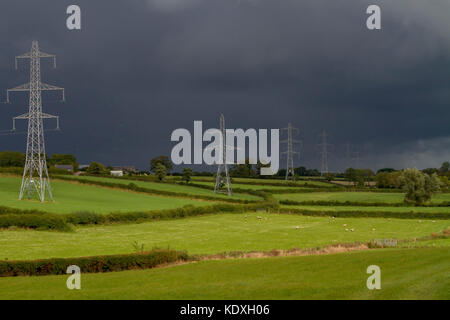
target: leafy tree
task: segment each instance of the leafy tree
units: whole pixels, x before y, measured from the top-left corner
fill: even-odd
[[[431,200],[432,195],[440,190],[440,182],[438,177],[436,174],[430,175],[421,172],[417,169],[406,169],[403,171],[402,178],[403,182],[406,193],[404,201],[410,203],[417,205],[422,205],[427,202]]]
[[[86,171],[89,174],[95,174],[93,175],[101,174],[105,173],[105,169],[104,165],[98,162],[92,162],[89,166]]]
[[[191,180],[191,178],[193,174],[193,170],[189,168],[183,168],[182,174],[183,180],[187,183],[189,183]]]
[[[331,173],[326,173],[324,176],[324,178],[328,181],[333,181],[331,180],[335,179],[335,174]]]
[[[167,169],[163,164],[159,163],[156,166],[156,168],[154,170],[155,175],[158,177],[159,181],[162,181],[165,177],[167,174]]]
[[[308,171],[306,167],[302,166],[297,168],[296,169],[295,167],[294,172],[300,176],[305,176],[307,175],[307,171]]]
[[[348,168],[344,173],[344,177],[349,181],[354,183],[357,182],[357,170],[353,168]]]
[[[435,168],[425,168],[427,169],[423,169],[422,172],[426,174],[431,175],[435,173],[438,174],[439,172],[439,170]]]
[[[0,167],[23,167],[25,163],[25,155],[19,152],[9,151],[2,151],[4,152],[0,152]]]
[[[250,160],[248,158],[245,160],[245,164],[235,164],[231,166],[230,171],[230,175],[234,177],[255,177],[257,174],[256,169],[255,171],[252,164],[250,164]]]
[[[389,173],[391,173],[397,171],[393,168],[382,168],[381,170],[380,168],[377,172],[377,174],[380,173],[384,172]]]
[[[376,176],[375,175],[375,180],[378,188],[399,188],[401,185],[401,181],[400,177],[402,176],[402,172],[398,171],[394,171],[396,172],[378,172]]]
[[[155,172],[156,169],[158,164],[162,164],[166,169],[166,173],[171,171],[173,168],[172,164],[168,157],[166,156],[159,156],[152,159],[150,165],[150,170],[151,172]]]
[[[450,170],[450,162],[444,162],[441,167],[439,171],[440,171],[441,174],[445,174],[449,172]]]
[[[74,171],[78,169],[78,164],[75,156],[70,154],[52,154],[50,158],[48,159],[48,163],[51,165],[57,165],[55,164],[64,165],[71,165],[74,167]]]

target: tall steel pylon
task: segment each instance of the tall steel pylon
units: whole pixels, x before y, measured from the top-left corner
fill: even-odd
[[[287,143],[287,151],[282,153],[287,155],[287,163],[285,180],[286,180],[290,179],[295,180],[295,176],[293,160],[293,155],[296,154],[300,154],[299,152],[295,152],[293,149],[293,144],[296,143],[301,143],[301,141],[295,140],[293,138],[293,132],[294,130],[297,134],[299,133],[299,129],[292,126],[291,123],[288,123],[288,127],[281,129],[287,131],[287,140],[281,141],[283,143]]]
[[[331,145],[327,143],[327,135],[325,129],[320,136],[322,138],[322,142],[317,146],[321,147],[321,173],[322,176],[328,173],[328,153],[329,155],[328,147]]]
[[[37,194],[40,201],[44,202],[46,193],[48,193],[49,199],[53,202],[53,198],[48,173],[45,149],[43,119],[47,119],[52,118],[57,120],[57,129],[59,129],[59,117],[47,114],[42,112],[42,91],[58,90],[62,91],[62,100],[65,101],[65,95],[64,88],[62,88],[47,84],[41,82],[40,61],[41,58],[53,58],[54,69],[56,66],[56,56],[39,51],[38,41],[32,41],[32,47],[30,52],[15,57],[15,66],[17,70],[17,63],[19,59],[30,59],[30,82],[7,90],[7,103],[9,103],[9,92],[29,92],[29,112],[13,118],[13,130],[15,130],[15,120],[23,119],[28,121],[28,126],[26,156],[22,182],[19,197],[21,200],[26,193],[29,200],[33,197],[34,192]]]
[[[222,113],[220,116],[220,127],[221,139],[220,144],[221,152],[220,156],[221,160],[221,164],[219,161],[214,191],[216,193],[227,193],[230,197],[232,194],[232,188],[226,160],[226,152],[227,148],[226,139],[226,133],[225,118]],[[226,174],[223,178],[222,173]],[[222,189],[226,186],[226,190]]]

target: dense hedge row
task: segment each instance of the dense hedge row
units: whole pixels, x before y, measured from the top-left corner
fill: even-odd
[[[3,228],[15,227],[31,229],[44,230],[70,231],[71,227],[68,225],[63,217],[53,214],[38,214],[36,215],[32,214],[2,214],[0,217],[0,229]]]
[[[181,261],[186,261],[188,257],[187,253],[170,250],[164,250],[156,249],[152,251],[137,254],[116,255],[87,257],[73,258],[58,258],[30,261],[0,261],[0,277],[21,276],[52,275],[57,275],[66,274],[67,266],[74,265],[80,267],[82,273],[93,273],[119,271],[141,269],[148,269],[163,264]]]
[[[0,215],[7,214],[36,214],[34,215],[42,214],[46,214],[46,212],[38,210],[32,209],[28,209],[26,210],[22,209],[12,208],[4,206],[0,206]]]
[[[295,205],[318,206],[348,206],[371,207],[414,207],[407,203],[403,202],[394,203],[376,202],[368,202],[346,201],[329,201],[325,200],[305,201],[281,200],[278,202],[283,205]],[[441,202],[443,203],[430,204],[419,206],[422,207],[450,207],[450,202]]]
[[[208,196],[191,194],[180,192],[176,192],[160,190],[148,188],[140,187],[133,183],[126,184],[109,182],[101,181],[97,181],[84,179],[80,179],[68,177],[58,176],[57,178],[61,180],[70,181],[79,183],[84,184],[93,185],[112,188],[116,188],[150,194],[155,195],[167,196],[188,198],[193,199],[198,199],[214,201],[222,201],[236,203],[252,203],[257,201],[252,200],[248,200],[228,198],[224,197],[220,198],[212,196]],[[259,193],[258,196],[262,196]]]
[[[440,212],[432,213],[406,211],[404,212],[380,211],[355,211],[351,210],[347,211],[320,211],[304,209],[292,208],[282,208],[278,210],[279,213],[298,214],[308,216],[312,216],[339,217],[343,218],[344,217],[365,218],[369,217],[376,218],[385,218],[408,219],[427,219],[446,220],[450,220],[450,213],[444,213]]]

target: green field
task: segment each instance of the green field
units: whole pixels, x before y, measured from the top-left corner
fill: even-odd
[[[0,299],[450,299],[450,256],[448,248],[426,249],[389,249],[316,256],[292,257],[280,257],[253,259],[209,261],[156,269],[98,274],[83,274],[81,280],[81,290],[67,290],[66,285],[67,276],[0,278]],[[367,274],[367,266],[376,264],[381,268],[381,290],[368,290],[366,286]],[[172,319],[177,316],[173,312]]]
[[[236,189],[249,190],[266,190],[273,191],[290,189],[297,190],[306,189],[308,189],[300,186],[298,187],[287,186],[289,185],[284,186],[280,185],[281,186],[265,185],[261,185],[245,184],[232,182],[232,188]],[[214,187],[214,182],[198,181],[194,181],[195,184],[198,184],[207,186]]]
[[[272,249],[309,248],[334,244],[360,241],[367,242],[373,239],[386,238],[406,239],[427,236],[434,232],[440,232],[450,226],[449,220],[425,221],[419,224],[418,220],[367,218],[344,218],[308,217],[297,215],[248,213],[250,214],[226,214],[202,216],[175,220],[156,221],[147,223],[81,227],[70,233],[22,230],[8,230],[0,231],[0,259],[16,260],[61,257],[89,256],[107,254],[130,253],[134,251],[132,245],[134,241],[144,244],[147,251],[154,247],[187,250],[189,254],[209,254],[230,251],[268,251]],[[354,232],[349,231],[353,228]]]
[[[375,203],[399,203],[403,202],[404,194],[400,193],[363,192],[314,192],[312,193],[303,193],[281,194],[275,195],[276,198],[280,200],[305,201],[339,201],[343,202],[348,201],[352,202]],[[432,202],[435,203],[450,201],[450,193],[440,193],[432,197]]]
[[[51,181],[54,199],[54,203],[49,201],[42,203],[37,200],[18,200],[21,178],[18,177],[0,176],[0,205],[14,208],[25,209],[36,209],[48,212],[57,213],[70,213],[80,211],[87,211],[99,213],[139,211],[146,211],[177,208],[186,205],[210,205],[215,202],[160,196],[156,196],[125,191],[58,181]]]
[[[379,206],[374,206],[370,207],[364,206],[331,206],[309,205],[281,205],[280,207],[284,209],[299,209],[315,211],[326,212],[343,212],[341,211],[350,212],[354,211],[363,212],[409,212],[432,213],[448,213],[450,219],[450,207],[411,207]]]
[[[178,185],[173,183],[163,183],[147,181],[129,180],[125,179],[109,178],[102,177],[84,176],[74,176],[70,178],[95,181],[114,183],[125,184],[133,183],[139,187],[163,191],[183,193],[194,195],[213,197],[220,199],[229,198],[226,194],[214,193],[213,190],[198,188],[191,186]],[[233,199],[248,200],[261,200],[261,198],[253,195],[238,193],[234,193],[232,197]]]
[[[275,184],[282,187],[290,187],[291,183],[295,183],[298,187],[302,187],[310,185],[322,187],[326,188],[329,187],[335,187],[334,185],[326,182],[319,181],[303,180],[299,180],[293,181],[289,180],[288,182],[282,179],[265,179],[243,178],[232,178],[233,183],[242,184],[252,184],[250,185],[256,184],[260,186],[275,185]],[[195,183],[200,182],[209,182],[214,184],[214,178],[210,177],[193,177],[193,180]]]
[[[375,218],[360,217],[342,218],[304,216],[297,214],[268,213],[262,211],[245,213],[216,213],[171,220],[156,220],[140,223],[119,223],[98,225],[74,226],[72,232],[42,231],[12,227],[0,231],[0,260],[30,260],[135,253],[135,242],[148,250],[158,247],[186,251],[190,254],[217,254],[227,252],[268,252],[274,249],[312,249],[332,245],[357,242],[366,243],[375,239],[412,240],[399,242],[399,249],[377,249],[328,255],[239,259],[193,262],[188,264],[145,270],[82,275],[82,291],[69,291],[64,284],[68,276],[55,276],[0,278],[0,299],[270,299],[450,299],[450,239],[439,236],[445,230],[450,230],[450,220]],[[177,208],[187,205],[212,205],[227,196],[214,194],[212,190],[176,184],[101,177],[79,177],[78,179],[127,184],[133,183],[140,187],[184,194],[179,196],[162,196],[52,179],[55,202],[21,201],[17,199],[21,178],[9,176],[0,176],[0,205],[23,209],[35,209],[57,213],[70,213],[80,211],[101,213],[143,211]],[[281,180],[269,180],[265,183],[280,182],[278,186],[265,184],[253,185],[255,179],[236,179],[233,188],[237,189],[273,191],[277,200],[308,201],[344,201],[385,204],[381,206],[366,206],[282,205],[281,209],[299,209],[332,212],[340,211],[450,213],[449,207],[396,207],[389,204],[403,203],[403,194],[372,192],[315,192],[276,194],[281,189],[301,190],[303,181],[296,188],[283,185]],[[372,264],[380,265],[382,272],[382,291],[369,291],[366,287],[366,267]],[[450,194],[439,194],[432,198],[434,203],[450,201]],[[235,193],[233,199],[263,200],[256,196]],[[217,201],[195,200],[189,195],[217,197]],[[194,182],[213,187],[213,182],[203,180]],[[314,185],[331,185],[318,181]]]

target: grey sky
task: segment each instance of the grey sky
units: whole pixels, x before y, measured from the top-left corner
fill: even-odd
[[[347,1],[301,0],[170,0],[85,1],[16,0],[0,2],[0,100],[4,101],[6,89],[27,81],[28,66],[24,65],[14,72],[13,56],[29,50],[32,39],[38,39],[42,50],[58,55],[58,69],[52,71],[50,63],[43,63],[43,81],[66,87],[67,101],[64,105],[52,102],[56,97],[48,96],[43,108],[46,112],[60,115],[62,131],[46,133],[47,153],[74,153],[82,164],[95,160],[113,165],[128,164],[147,169],[150,158],[162,154],[169,155],[171,149],[170,134],[176,128],[192,128],[194,120],[203,120],[206,127],[217,127],[219,112],[225,113],[229,128],[281,128],[289,121],[301,129],[304,142],[301,160],[294,165],[321,166],[316,146],[319,132],[326,128],[333,146],[329,169],[336,170],[346,166],[344,144],[349,141],[361,155],[361,166],[374,168],[411,166],[430,167],[450,159],[450,25],[448,0]],[[26,112],[26,95],[15,94],[10,105],[0,105],[0,129],[10,129],[12,116]],[[370,31],[365,28],[366,9],[369,4],[379,4],[382,10],[382,31]],[[68,31],[65,26],[66,11],[68,4],[78,4],[82,10],[82,31]],[[23,150],[26,136],[0,136],[1,149]]]

